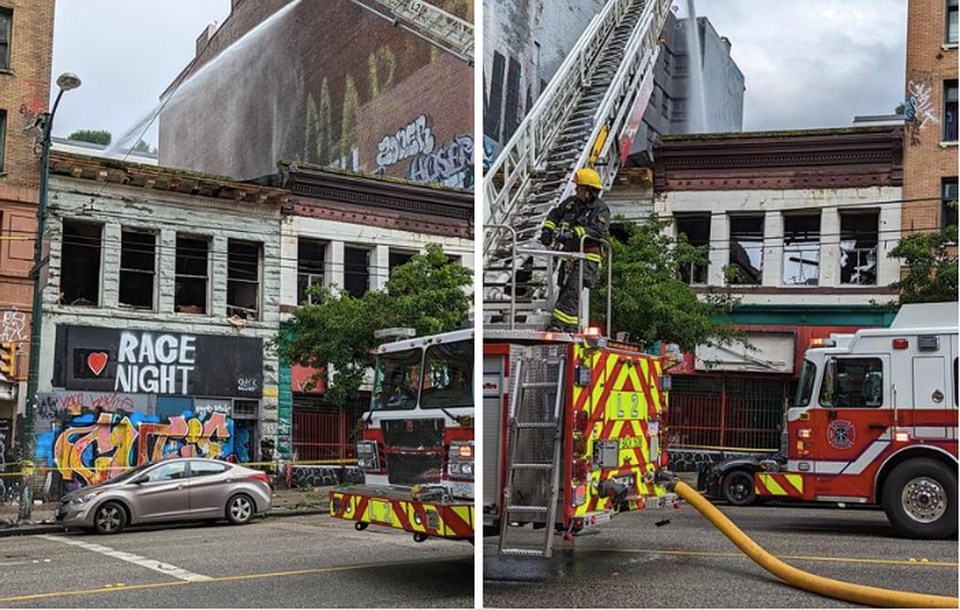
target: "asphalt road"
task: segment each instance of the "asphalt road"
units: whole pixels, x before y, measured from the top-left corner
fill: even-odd
[[[208,607],[474,607],[474,549],[467,542],[432,540],[418,545],[409,534],[376,527],[357,533],[350,524],[322,515],[262,519],[246,526],[194,525],[130,530],[119,535],[107,537],[76,533],[2,538],[0,542],[0,607],[97,607],[120,608],[147,607],[193,608]]]
[[[853,607],[857,606],[789,587],[745,556],[694,509],[686,505],[679,509],[641,511],[624,514],[567,542],[558,539],[551,559],[498,558],[495,536],[484,539],[484,607],[639,607],[707,608],[712,607],[802,608],[807,607]],[[822,576],[864,585],[956,597],[958,593],[958,546],[956,538],[946,541],[920,541],[895,538],[881,510],[783,506],[740,507],[720,507],[732,520],[765,549],[794,567]],[[668,518],[668,524],[655,525]]]

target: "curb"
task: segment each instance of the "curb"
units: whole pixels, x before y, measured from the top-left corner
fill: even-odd
[[[16,525],[0,528],[0,538],[19,536],[26,536],[56,533],[61,533],[65,531],[65,527],[55,524],[29,524],[20,526]],[[327,507],[314,509],[298,509],[292,510],[284,509],[272,510],[265,515],[258,517],[261,519],[277,518],[321,514],[328,514],[329,509]]]

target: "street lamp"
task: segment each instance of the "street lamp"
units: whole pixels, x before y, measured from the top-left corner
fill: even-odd
[[[34,258],[34,265],[31,273],[34,285],[31,324],[31,334],[27,388],[21,447],[22,457],[22,470],[24,477],[20,498],[19,518],[22,521],[31,519],[32,491],[27,475],[32,473],[35,454],[36,437],[35,422],[42,326],[42,298],[40,282],[40,270],[43,265],[42,254],[42,245],[45,232],[49,174],[49,160],[53,119],[64,92],[75,89],[81,85],[81,81],[77,75],[68,72],[60,75],[56,81],[59,91],[51,110],[40,115],[38,123],[42,130],[41,149],[41,167]]]

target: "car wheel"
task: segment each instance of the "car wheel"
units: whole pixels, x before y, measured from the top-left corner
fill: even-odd
[[[891,523],[899,533],[909,538],[928,539],[941,539],[950,537],[957,532],[957,485],[956,474],[940,462],[930,459],[914,459],[900,464],[892,471],[883,488],[883,507]]]
[[[243,494],[238,494],[231,497],[226,506],[226,517],[232,524],[239,525],[248,523],[254,515],[255,511],[255,507],[253,501],[247,496]]]
[[[736,506],[745,506],[753,504],[756,500],[756,496],[753,477],[751,473],[741,470],[735,470],[726,474],[723,479],[722,486],[722,494],[724,499],[730,504]]]
[[[126,511],[123,506],[116,502],[111,502],[105,503],[96,509],[94,516],[94,530],[99,534],[106,535],[121,533],[127,524],[127,516]]]

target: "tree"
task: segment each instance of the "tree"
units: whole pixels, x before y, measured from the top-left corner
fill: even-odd
[[[158,152],[156,149],[151,147],[149,143],[148,143],[142,139],[138,139],[137,141],[131,149],[132,152],[136,152],[154,155]]]
[[[651,220],[643,225],[623,224],[623,237],[610,240],[612,249],[612,332],[629,331],[632,340],[649,346],[658,341],[678,344],[683,351],[693,351],[699,344],[723,344],[742,338],[742,333],[724,318],[738,303],[733,297],[710,293],[702,301],[690,286],[680,279],[680,269],[685,266],[706,261],[707,247],[696,247],[688,243],[684,234],[677,241],[664,232],[667,222]],[[606,313],[606,272],[602,267],[600,275],[591,293],[591,307],[592,321],[603,321]]]
[[[78,130],[71,133],[68,137],[69,140],[80,141],[97,144],[104,146],[109,146],[112,141],[112,134],[106,130]]]
[[[275,340],[281,360],[320,369],[328,369],[332,364],[333,376],[324,396],[334,405],[342,406],[359,391],[366,370],[373,364],[371,349],[375,347],[374,330],[395,327],[414,327],[420,335],[444,332],[461,327],[466,320],[472,297],[463,289],[472,284],[473,273],[461,265],[451,262],[439,245],[429,245],[425,253],[414,256],[410,262],[393,270],[384,292],[372,291],[359,298],[327,289],[316,290],[319,304],[304,304],[298,308],[285,332]]]
[[[899,290],[899,304],[950,301],[956,301],[958,297],[958,259],[956,253],[957,225],[950,225],[939,232],[915,233],[903,238],[889,253],[888,257],[901,259],[907,271],[900,281],[891,283],[891,287]]]

